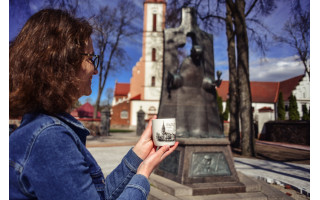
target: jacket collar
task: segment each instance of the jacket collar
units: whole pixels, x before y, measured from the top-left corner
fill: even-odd
[[[70,127],[78,136],[83,144],[85,145],[86,141],[86,137],[90,134],[90,131],[80,122],[71,115],[68,113],[64,113],[53,115],[53,116],[42,113],[38,113],[32,112],[34,113],[26,113],[23,117],[21,122],[21,126],[25,125],[34,120],[35,120],[40,117],[40,118],[44,116],[54,117],[57,118],[57,119],[52,118],[55,122],[58,119],[60,120]]]
[[[80,122],[71,115],[68,113],[61,113],[63,114],[59,114],[55,115],[56,117],[71,127],[74,131],[79,137],[83,144],[85,145],[86,141],[86,137],[90,134],[90,131]]]

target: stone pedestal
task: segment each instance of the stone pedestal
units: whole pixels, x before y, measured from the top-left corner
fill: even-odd
[[[161,163],[155,171],[154,173],[163,177],[192,188],[192,195],[202,195],[224,193],[234,193],[245,192],[245,185],[240,182],[235,168],[228,139],[224,138],[180,138],[178,148]]]

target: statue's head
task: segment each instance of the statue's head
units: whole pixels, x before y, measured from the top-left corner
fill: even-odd
[[[197,59],[197,60],[201,58],[203,51],[202,47],[199,45],[193,45],[192,49],[191,50],[191,56],[193,59]]]

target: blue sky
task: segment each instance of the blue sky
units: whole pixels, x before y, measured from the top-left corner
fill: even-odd
[[[265,57],[263,57],[252,47],[250,47],[250,53],[249,57],[250,61],[250,81],[281,81],[304,73],[304,66],[299,62],[295,53],[295,50],[285,45],[273,44],[270,45]],[[117,71],[110,72],[105,89],[110,88],[114,88],[115,81],[129,83],[130,81],[132,67],[138,62],[142,54],[142,37],[143,15],[135,21],[135,25],[139,28],[140,32],[137,33],[134,38],[124,41],[123,45],[124,45],[130,58],[127,62],[125,67],[120,69]],[[214,34],[214,48],[215,70],[223,71],[222,80],[228,80],[228,78],[227,44],[225,34],[225,30],[222,30],[220,34]],[[289,5],[283,1],[277,1],[277,8],[272,15],[264,18],[264,23],[269,26],[270,29],[277,33],[281,33],[282,26],[289,16]],[[9,22],[9,39],[12,40],[18,33],[30,15],[24,8],[20,12],[16,12],[16,7],[10,7]],[[80,98],[80,102],[85,103],[88,99],[92,103],[94,103],[97,97],[98,76],[93,79],[92,93],[89,97],[85,96]],[[23,4],[24,0],[16,1],[17,2],[21,2],[22,8],[30,7],[31,12],[36,12],[41,5],[39,5],[38,1],[29,1],[32,2],[36,2],[38,3]],[[143,13],[143,0],[132,0]],[[109,1],[103,0],[90,1],[95,3],[96,7],[111,2]],[[102,102],[106,99],[105,91],[102,95]]]

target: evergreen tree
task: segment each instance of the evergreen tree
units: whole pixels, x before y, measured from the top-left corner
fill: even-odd
[[[310,109],[308,112],[308,109],[306,105],[303,105],[303,111],[302,109],[303,113],[302,120],[308,120],[309,122],[310,118]]]
[[[291,96],[289,98],[289,120],[300,120],[300,118],[297,105],[296,98],[292,93]]]
[[[229,99],[227,99],[226,103],[226,107],[224,112],[223,114],[223,118],[226,122],[228,120],[229,116]]]
[[[278,102],[277,108],[278,114],[278,120],[285,120],[285,114],[286,114],[285,110],[285,106],[284,104],[282,92],[279,93]]]

